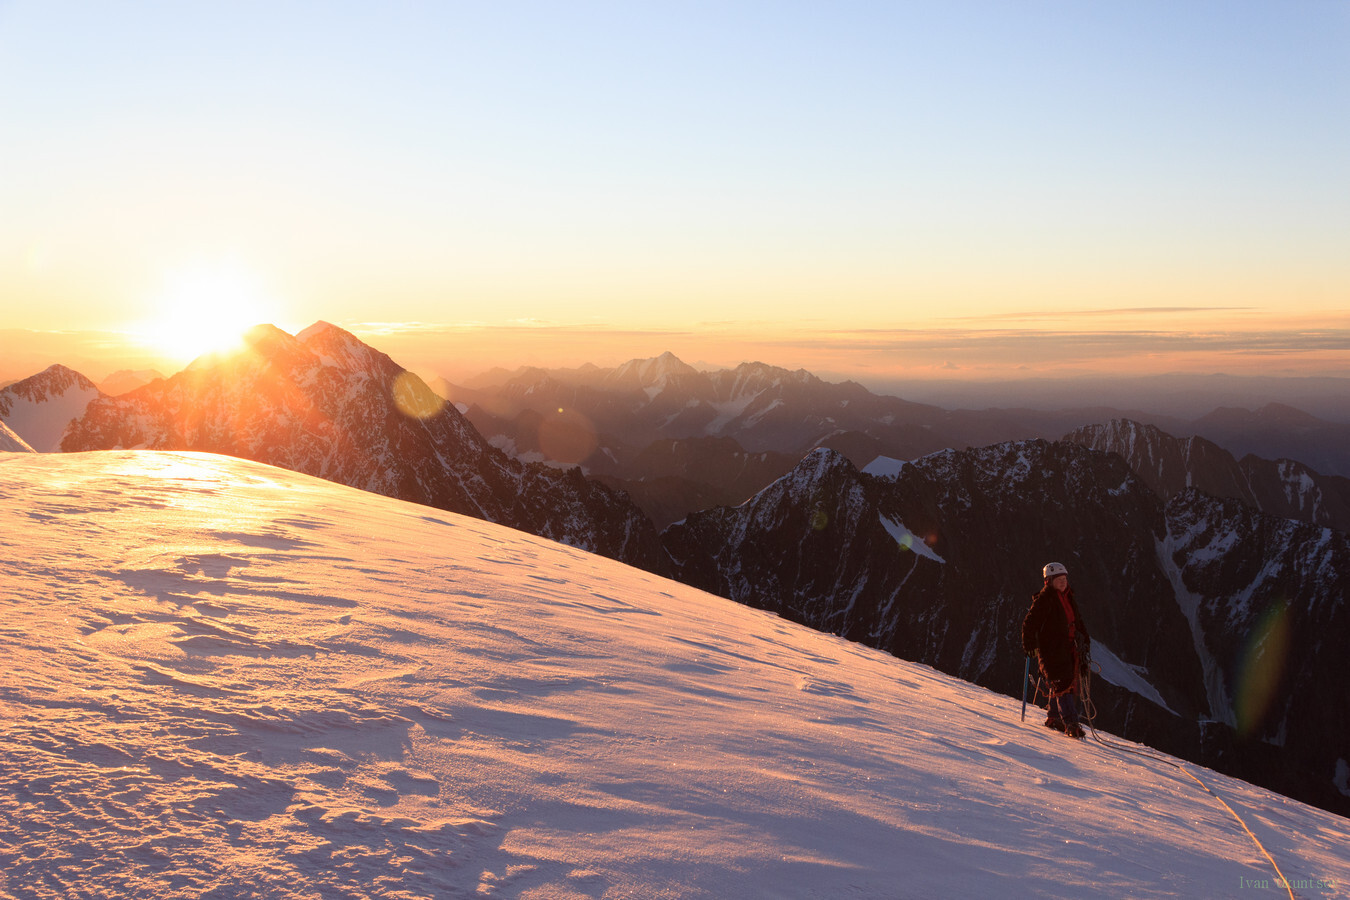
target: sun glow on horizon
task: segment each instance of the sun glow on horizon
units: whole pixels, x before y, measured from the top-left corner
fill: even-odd
[[[279,304],[272,293],[255,273],[237,264],[201,263],[168,272],[151,303],[156,315],[132,328],[142,341],[168,359],[186,363],[203,355],[227,352],[242,347],[244,334],[253,326],[277,320]]]

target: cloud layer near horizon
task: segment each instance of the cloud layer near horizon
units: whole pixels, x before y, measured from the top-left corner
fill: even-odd
[[[1165,330],[1157,327],[1119,330],[1046,328],[828,329],[775,329],[772,323],[702,323],[695,328],[641,330],[531,322],[508,326],[409,322],[349,323],[343,326],[409,368],[456,379],[495,367],[609,365],[670,351],[699,368],[722,368],[752,360],[866,381],[870,378],[935,378],[1078,377],[1086,375],[1145,375],[1179,372],[1288,377],[1350,377],[1350,323],[1320,328]],[[104,331],[43,332],[0,329],[0,380],[18,380],[58,362],[99,379],[116,370],[154,368],[171,373],[179,368],[119,333]]]

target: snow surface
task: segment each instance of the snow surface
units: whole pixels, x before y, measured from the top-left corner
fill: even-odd
[[[0,895],[11,897],[468,897],[577,898],[1216,897],[1262,895],[1244,884],[1274,884],[1275,873],[1228,811],[1174,767],[1068,739],[1020,718],[1018,701],[617,563],[508,529],[246,461],[202,454],[113,451],[64,455],[0,454],[0,651],[8,667],[0,688]],[[1306,897],[1336,895],[1350,882],[1350,821],[1210,771],[1191,767],[1241,815],[1288,875]]]
[[[903,548],[921,555],[939,563],[945,563],[945,560],[929,547],[923,538],[916,535],[900,522],[881,514],[880,522],[884,528],[896,541]]]
[[[908,462],[884,456],[879,456],[860,471],[864,473],[878,477],[896,479]]]

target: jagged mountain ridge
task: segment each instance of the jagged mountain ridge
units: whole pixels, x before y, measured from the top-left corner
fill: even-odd
[[[0,420],[37,452],[53,452],[60,449],[60,443],[70,423],[82,415],[89,404],[104,395],[93,382],[81,374],[57,363],[37,374],[0,389]]]
[[[855,382],[831,384],[804,370],[789,370],[754,362],[710,373],[700,372],[668,353],[652,359],[630,361],[614,369],[589,368],[566,370],[523,369],[474,382],[480,387],[448,387],[453,401],[469,409],[475,406],[500,419],[512,419],[528,409],[543,415],[562,407],[587,415],[598,433],[612,435],[619,443],[639,448],[661,439],[731,436],[748,452],[770,450],[800,455],[830,435],[860,428],[927,427],[939,421],[944,413],[939,408],[873,394]],[[930,440],[915,447],[924,453],[937,448]]]
[[[1234,499],[1267,514],[1350,532],[1350,479],[1320,474],[1301,462],[1287,459],[1267,460],[1250,454],[1237,461],[1232,454],[1212,442],[1197,436],[1177,438],[1153,426],[1120,418],[1110,422],[1078,429],[1065,436],[1066,440],[1122,456],[1138,476],[1165,500],[1193,487],[1216,498]]]
[[[580,472],[521,463],[492,448],[454,408],[442,402],[418,379],[389,358],[336,326],[319,322],[294,337],[270,325],[250,331],[246,352],[202,359],[168,380],[153,382],[118,397],[97,399],[71,428],[62,445],[63,450],[138,448],[216,452],[260,461],[384,495],[480,517],[658,571],[666,564],[653,526],[625,495],[583,478]]]
[[[445,384],[444,391],[487,438],[519,458],[575,464],[629,491],[661,526],[717,498],[716,471],[738,466],[741,453],[777,452],[796,458],[820,445],[839,451],[861,468],[878,456],[909,460],[948,448],[967,449],[1011,440],[1058,439],[1073,429],[1126,417],[1177,433],[1195,433],[1191,423],[1145,412],[1096,407],[1050,410],[1020,409],[947,409],[875,394],[854,382],[830,383],[802,370],[795,371],[749,362],[732,369],[702,372],[667,353],[651,359],[635,359],[609,370],[589,364],[575,369],[520,368],[512,373],[499,368],[458,386]],[[681,473],[679,483],[641,484],[652,479],[637,458],[655,442],[715,438],[738,444],[726,457]],[[1309,456],[1328,461],[1324,472],[1350,475],[1350,456],[1342,460],[1324,439],[1338,427],[1324,423],[1296,434],[1285,458],[1304,459],[1296,449],[1305,434]],[[563,456],[543,445],[540,433],[579,431],[585,440],[562,442]],[[727,502],[739,502],[768,483],[768,478],[741,497]]]
[[[1350,641],[1345,571],[1350,571],[1350,539],[1336,532],[1263,515],[1234,501],[1231,509],[1193,490],[1166,503],[1131,472],[1122,458],[1067,442],[1029,441],[938,454],[864,473],[834,452],[821,449],[743,506],[698,512],[662,533],[679,578],[698,587],[882,649],[1007,693],[1019,694],[1022,669],[1020,625],[1043,563],[1055,558],[1067,564],[1104,670],[1093,693],[1105,724],[1139,740],[1234,772],[1345,814],[1350,804],[1335,783],[1342,719],[1314,711],[1350,706],[1346,683],[1332,677],[1327,649]],[[1228,610],[1236,597],[1247,597],[1259,616],[1283,586],[1294,640],[1283,680],[1270,690],[1269,704],[1238,733],[1233,701],[1248,670],[1232,654],[1250,633],[1251,621]],[[1298,580],[1277,574],[1301,570]]]

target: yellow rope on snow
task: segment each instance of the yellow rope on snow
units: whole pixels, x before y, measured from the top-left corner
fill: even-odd
[[[1196,775],[1180,763],[1151,753],[1146,753],[1106,741],[1098,734],[1093,723],[1096,713],[1095,708],[1090,699],[1090,672],[1082,678],[1084,698],[1084,715],[1095,741],[1105,747],[1121,752],[1131,753],[1152,760],[1170,765],[1189,776],[1226,809],[1235,819],[1272,866],[1276,872],[1280,882],[1286,889],[1291,900],[1297,900],[1290,882],[1285,876],[1273,857],[1238,813],[1218,794]]]

